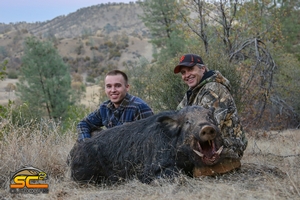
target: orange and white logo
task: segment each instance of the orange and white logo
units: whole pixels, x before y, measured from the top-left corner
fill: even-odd
[[[185,55],[181,56],[180,61],[181,62],[184,60],[185,56],[183,56]]]
[[[10,186],[10,192],[15,194],[16,193],[29,193],[33,194],[40,193],[49,193],[49,185],[44,182],[48,179],[48,178],[47,174],[43,171],[37,168],[31,167],[32,166],[28,166],[20,169],[13,173],[11,173]]]

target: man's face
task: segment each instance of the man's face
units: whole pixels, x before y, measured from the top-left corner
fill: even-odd
[[[110,75],[106,76],[105,81],[105,92],[108,97],[115,106],[116,107],[118,107],[119,106],[126,95],[127,91],[128,93],[129,86],[125,81],[125,80],[121,74],[117,74],[119,75]]]
[[[181,72],[182,79],[190,88],[194,88],[200,81],[202,78],[205,71],[205,68],[203,67],[199,68],[199,67],[195,65],[196,66],[190,67],[182,66],[181,69],[180,74]]]

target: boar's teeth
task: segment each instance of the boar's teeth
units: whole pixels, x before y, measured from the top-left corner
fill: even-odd
[[[211,142],[212,141],[208,140],[209,145],[211,146]]]
[[[200,152],[196,150],[193,149],[194,152],[201,157],[205,156]]]
[[[222,145],[216,153],[219,155],[220,155],[221,151],[222,153],[223,147]]]

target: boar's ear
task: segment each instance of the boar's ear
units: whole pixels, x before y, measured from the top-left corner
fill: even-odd
[[[216,108],[212,106],[208,108],[210,109],[208,110],[211,110],[212,113],[214,113],[215,109]]]
[[[170,137],[176,136],[179,131],[179,125],[177,121],[174,117],[165,115],[166,116],[161,116],[157,118],[157,122],[159,122],[164,132],[165,133]]]

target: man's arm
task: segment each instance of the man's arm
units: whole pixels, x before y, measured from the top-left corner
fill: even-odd
[[[103,127],[102,120],[100,112],[100,109],[97,109],[82,120],[78,123],[77,127],[78,137],[78,141],[84,141],[85,138],[90,138],[91,136],[91,132],[94,130],[99,129],[102,125]]]
[[[153,112],[151,108],[146,104],[141,104],[140,109],[140,119],[146,118],[153,115]]]
[[[134,117],[133,115],[132,121],[136,121],[141,119],[146,118],[153,115],[154,114],[152,110],[145,101],[138,97],[134,96],[133,95],[130,101],[130,106],[134,112]]]
[[[146,118],[153,115],[153,111],[152,110],[149,106],[145,104],[141,104],[138,108],[136,113],[135,116],[134,121],[139,120],[145,118]]]

